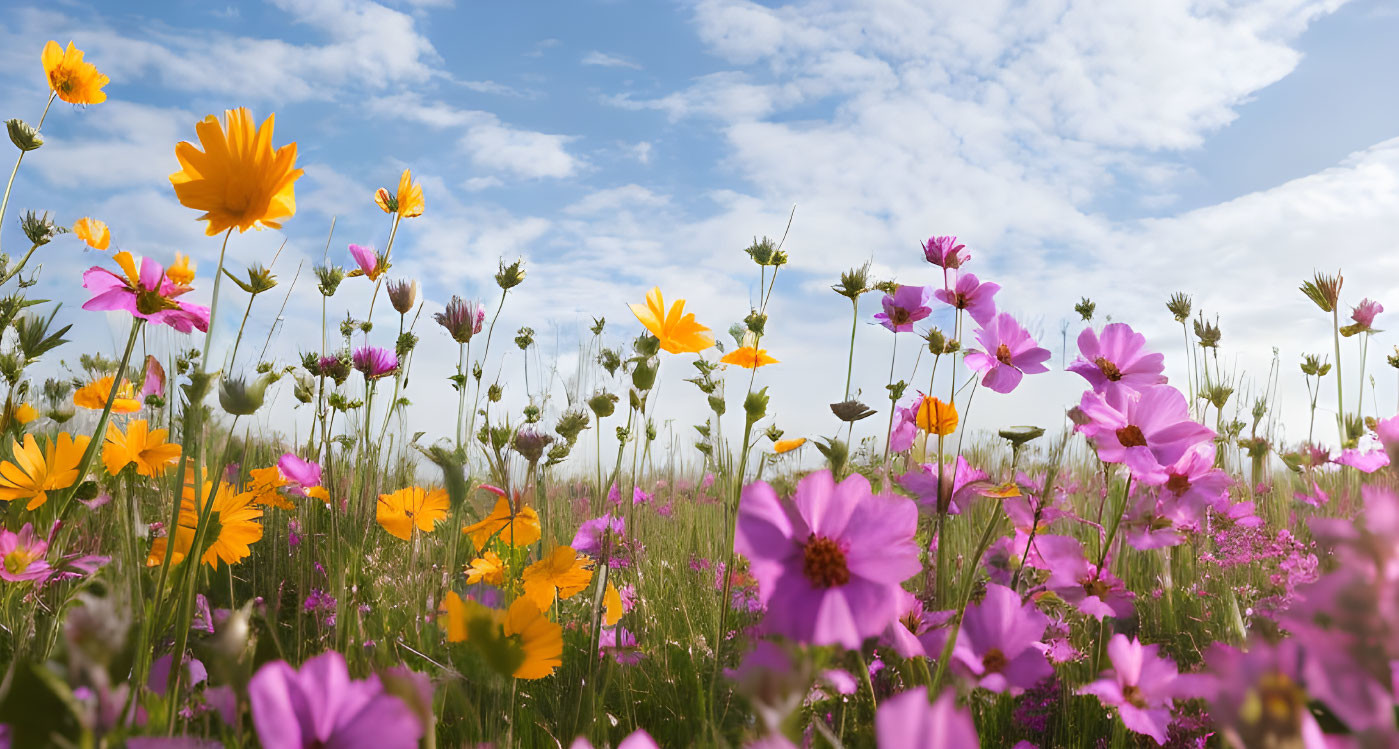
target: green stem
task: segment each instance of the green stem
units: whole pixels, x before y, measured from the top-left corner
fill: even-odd
[[[26,152],[21,150],[8,181],[4,196],[0,203],[0,226],[3,226],[3,218],[6,212],[11,193],[17,174],[18,170]],[[51,92],[38,125],[35,129],[36,134],[40,131],[45,120],[50,107],[56,96],[56,92],[52,91]]]
[[[1343,405],[1343,384],[1338,310],[1333,305],[1333,338],[1336,360],[1336,381],[1338,398],[1337,403],[1337,419],[1339,440],[1338,447],[1343,447],[1346,441],[1345,424]]]
[[[847,376],[843,400],[849,400],[853,367],[853,355],[858,322],[858,296],[851,298],[852,304],[852,324],[847,369]]]

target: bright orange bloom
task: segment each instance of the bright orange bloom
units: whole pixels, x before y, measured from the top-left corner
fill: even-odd
[[[775,442],[773,448],[775,453],[780,454],[786,453],[801,447],[807,442],[807,438],[795,438],[793,439],[779,440]]]
[[[250,545],[261,539],[264,530],[258,521],[263,515],[263,511],[253,506],[250,493],[237,493],[226,483],[220,482],[213,498],[209,545],[200,562],[218,569],[220,561],[232,565],[251,555]],[[193,485],[185,484],[176,527],[169,530],[175,539],[171,564],[178,564],[186,558],[193,545],[201,509],[212,488],[211,482],[204,482],[197,497]],[[154,539],[146,563],[149,567],[161,565],[169,547],[169,536]]]
[[[129,421],[125,434],[114,424],[109,424],[103,449],[102,458],[109,474],[115,476],[129,464],[135,463],[138,475],[149,477],[163,475],[168,467],[180,458],[181,446],[165,442],[169,430],[163,429],[149,430],[148,422],[143,419]]]
[[[613,583],[608,581],[604,597],[604,604],[603,625],[609,627],[614,626],[624,614],[625,608],[619,592]]]
[[[197,219],[207,221],[206,234],[212,236],[236,227],[241,233],[251,228],[280,228],[281,222],[295,214],[294,183],[304,172],[294,167],[297,151],[295,142],[274,150],[272,144],[275,115],[269,115],[262,125],[255,126],[250,112],[244,107],[225,111],[226,129],[213,114],[195,125],[202,151],[189,142],[177,143],[176,156],[183,169],[169,176],[178,200],[185,207],[206,212]]]
[[[495,552],[488,550],[483,553],[481,557],[473,560],[466,570],[468,584],[475,584],[479,582],[483,582],[489,585],[501,585],[504,581],[504,568],[502,560]]]
[[[377,521],[391,534],[404,540],[411,540],[414,527],[424,533],[430,533],[438,522],[446,518],[448,509],[448,496],[444,489],[427,490],[419,487],[410,487],[385,495],[379,495],[377,506]]]
[[[405,169],[401,176],[397,192],[391,195],[386,188],[379,188],[375,195],[375,202],[385,213],[397,213],[400,218],[410,218],[421,216],[424,210],[424,200],[422,188],[420,184],[413,182],[410,170]]]
[[[79,219],[72,228],[73,234],[94,249],[99,250],[107,250],[111,239],[109,227],[102,221],[87,217]]]
[[[276,465],[266,468],[249,470],[250,479],[247,490],[244,492],[254,504],[271,506],[286,510],[295,510],[295,505],[278,490],[288,483]]]
[[[915,419],[916,426],[926,432],[940,436],[947,436],[956,430],[959,420],[958,414],[953,404],[946,403],[934,397],[924,396],[919,403]]]
[[[188,255],[176,252],[174,262],[166,270],[166,277],[177,286],[188,289],[195,277],[195,264]]]
[[[655,286],[647,295],[645,304],[630,304],[630,308],[638,319],[659,340],[661,349],[674,354],[699,352],[714,345],[714,339],[707,334],[710,329],[696,322],[693,313],[684,313],[684,299],[677,299],[667,312],[661,290]]]
[[[30,403],[22,403],[17,405],[12,405],[8,414],[10,420],[21,425],[25,425],[38,418],[39,412]]]
[[[508,638],[512,638],[523,652],[523,660],[513,673],[514,678],[536,679],[548,676],[560,665],[563,646],[562,629],[559,624],[549,621],[538,607],[527,597],[519,597],[510,607],[505,617],[503,633]]]
[[[93,381],[74,392],[73,401],[76,406],[92,410],[102,410],[105,406],[113,384],[113,376],[104,376]],[[134,389],[129,381],[123,379],[118,389],[112,408],[113,413],[122,414],[133,413],[141,409],[141,402],[135,398]]]
[[[49,443],[47,450],[41,450],[33,435],[25,435],[23,445],[13,441],[13,462],[7,461],[0,463],[0,499],[8,500],[29,499],[26,510],[35,510],[48,500],[47,492],[64,489],[72,486],[79,478],[77,468],[89,443],[89,439],[85,434],[75,439],[67,433],[60,433],[55,440]]]
[[[443,599],[443,604],[439,610],[438,624],[446,631],[448,643],[464,642],[468,640],[471,620],[481,618],[493,619],[498,628],[503,621],[505,612],[487,608],[474,599],[463,599],[454,591],[449,591]]]
[[[469,534],[477,550],[484,549],[486,544],[495,536],[509,545],[519,548],[535,543],[541,536],[541,529],[538,515],[533,508],[525,506],[516,514],[512,515],[511,504],[503,495],[498,500],[492,512],[484,519],[463,529],[463,533]]]
[[[591,580],[593,575],[590,558],[579,554],[569,546],[559,546],[523,571],[522,576],[524,595],[536,604],[544,612],[552,606],[556,590],[560,599],[566,599],[583,590]]]
[[[780,363],[776,359],[768,355],[765,349],[761,349],[751,346],[743,346],[725,355],[720,361],[724,364],[733,364],[748,369],[753,369],[775,363]]]
[[[49,41],[42,50],[41,61],[51,90],[62,100],[68,103],[87,105],[106,101],[106,94],[101,90],[111,79],[101,74],[93,64],[83,61],[84,53],[70,41],[65,51],[56,41]]]

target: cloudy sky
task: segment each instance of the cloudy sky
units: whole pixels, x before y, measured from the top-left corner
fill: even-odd
[[[1081,327],[1071,307],[1083,295],[1097,302],[1097,320],[1128,321],[1168,356],[1168,374],[1181,374],[1183,334],[1163,305],[1178,290],[1223,327],[1222,366],[1255,392],[1277,350],[1285,436],[1305,437],[1305,390],[1296,364],[1302,352],[1330,352],[1329,321],[1295,289],[1314,269],[1345,270],[1344,311],[1367,295],[1398,308],[1399,98],[1395,97],[1399,11],[1387,0],[1066,0],[943,2],[826,0],[786,4],[737,0],[501,3],[442,0],[99,3],[10,3],[0,38],[0,115],[37,120],[46,92],[38,57],[45,40],[75,41],[110,79],[107,103],[82,110],[57,103],[43,129],[49,144],[24,161],[2,233],[5,252],[19,252],[18,209],[53,209],[65,224],[87,214],[108,221],[118,247],[167,261],[179,250],[197,258],[206,302],[219,245],[173,197],[174,143],[193,138],[197,119],[239,105],[276,118],[275,142],[299,145],[298,213],[284,230],[234,236],[230,265],[272,261],[283,284],[255,305],[248,335],[260,347],[289,287],[292,291],[266,357],[287,361],[320,343],[320,299],[308,277],[335,217],[330,259],[348,264],[347,242],[384,246],[390,225],[370,199],[408,166],[424,181],[428,212],[399,230],[391,276],[420,279],[426,299],[410,396],[415,403],[410,431],[451,434],[455,345],[428,320],[453,293],[495,304],[497,259],[524,257],[530,277],[506,302],[487,372],[499,371],[512,403],[523,403],[522,358],[509,340],[521,324],[537,330],[529,383],[538,398],[542,373],[557,365],[550,405],[558,409],[592,316],[606,316],[609,346],[640,331],[625,305],[656,284],[718,332],[741,320],[758,297],[758,271],[741,251],[756,235],[780,236],[796,206],[770,316],[768,350],[782,362],[758,373],[788,436],[833,433],[828,404],[842,396],[850,307],[828,288],[842,271],[871,259],[877,276],[909,284],[941,283],[917,247],[930,234],[957,234],[974,255],[968,269],[1004,287],[998,298],[1060,361]],[[117,347],[126,322],[81,311],[80,269],[107,259],[68,236],[43,249],[42,296],[62,302],[81,346]],[[1020,423],[1056,426],[1083,386],[1077,376],[1058,371],[1030,378],[1013,396],[978,393],[970,419],[981,427]],[[892,335],[869,322],[879,303],[870,295],[862,304],[854,375],[882,430]],[[684,356],[664,362],[660,412],[686,433],[705,408]],[[1394,336],[1380,333],[1369,350],[1378,388],[1366,411],[1395,412]],[[332,321],[367,307],[369,283],[351,278],[330,304]],[[226,284],[215,345],[228,345],[247,297]],[[310,413],[277,409],[263,423],[303,434]],[[1348,399],[1358,384],[1356,341],[1344,341]],[[393,322],[380,302],[373,343],[392,346]],[[900,340],[899,377],[913,370],[916,338]],[[729,372],[730,412],[739,412],[746,379]],[[257,362],[245,347],[228,369],[247,372]],[[151,337],[152,349],[181,342]]]

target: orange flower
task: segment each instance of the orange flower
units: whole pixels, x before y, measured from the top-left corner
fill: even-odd
[[[547,611],[552,605],[556,591],[560,599],[566,599],[583,590],[592,579],[591,559],[578,553],[570,546],[558,546],[553,551],[525,569],[522,574],[524,595],[537,605],[541,611]]]
[[[226,129],[213,114],[195,125],[202,151],[189,142],[177,143],[176,156],[183,169],[169,176],[180,204],[186,207],[206,212],[197,219],[207,221],[206,234],[212,236],[236,227],[241,233],[251,228],[280,228],[281,222],[295,214],[294,183],[304,172],[294,167],[297,151],[295,142],[274,150],[272,144],[275,115],[269,115],[262,125],[255,127],[250,113],[245,107],[225,111]]]
[[[714,345],[714,339],[707,334],[710,329],[697,323],[693,313],[684,313],[684,299],[676,300],[667,312],[661,290],[655,286],[647,295],[645,304],[630,304],[630,308],[641,323],[655,336],[659,339],[661,348],[670,353],[696,353]]]
[[[379,496],[376,515],[377,522],[391,534],[404,540],[411,540],[414,527],[424,533],[430,533],[438,522],[446,518],[448,507],[448,496],[444,489],[427,490],[419,487],[409,487],[390,494]]]
[[[135,463],[138,475],[152,477],[164,474],[167,467],[177,461],[181,453],[181,446],[165,442],[169,430],[163,429],[149,430],[148,422],[143,419],[129,421],[125,434],[114,424],[109,424],[102,454],[103,461],[110,475],[116,476],[129,464]]]
[[[929,396],[924,396],[919,403],[915,419],[916,426],[926,432],[940,436],[946,436],[955,431],[958,425],[959,417],[954,405]]]
[[[623,601],[618,590],[610,580],[607,585],[604,597],[604,607],[603,624],[609,627],[613,626],[618,622],[625,612]]]
[[[84,217],[75,222],[72,231],[74,235],[96,250],[107,250],[110,244],[110,231],[107,225],[102,221],[88,217]]]
[[[507,611],[503,625],[503,635],[522,651],[523,658],[513,673],[514,678],[535,679],[547,677],[562,663],[561,657],[563,648],[562,627],[546,618],[541,610],[527,597],[520,597],[514,602]]]
[[[807,438],[795,438],[793,439],[779,440],[774,443],[773,449],[776,454],[783,454],[801,447],[807,442]]]
[[[208,546],[199,561],[217,570],[221,561],[230,565],[235,564],[251,554],[250,545],[262,538],[263,528],[258,521],[263,515],[263,511],[252,506],[250,493],[235,493],[227,483],[220,482],[213,497],[208,535]],[[193,546],[201,510],[213,487],[211,482],[204,482],[197,497],[193,485],[186,484],[180,506],[177,525],[168,531],[175,539],[171,564],[179,564],[188,556]],[[154,539],[146,563],[148,567],[161,565],[169,547],[169,536]]]
[[[276,465],[266,468],[249,470],[250,481],[245,492],[254,504],[271,506],[286,510],[294,510],[295,506],[292,502],[280,493],[279,489],[288,483]]]
[[[482,582],[491,585],[501,585],[504,581],[504,567],[501,559],[495,552],[488,550],[483,553],[482,557],[475,559],[468,567],[466,571],[468,585]]]
[[[522,507],[518,514],[512,514],[510,501],[502,496],[498,500],[493,510],[487,517],[472,525],[463,528],[463,532],[469,535],[476,548],[481,551],[492,538],[498,537],[506,543],[517,548],[527,546],[539,540],[541,533],[539,518],[535,510],[529,506]]]
[[[29,499],[26,510],[35,510],[48,500],[47,492],[69,488],[79,479],[77,468],[89,443],[89,439],[85,434],[75,439],[67,433],[60,433],[55,440],[49,443],[47,450],[41,450],[33,435],[25,435],[23,445],[13,441],[13,462],[7,461],[0,463],[0,499],[9,500]]]
[[[748,369],[753,369],[775,363],[780,363],[776,359],[768,355],[765,349],[759,349],[753,346],[743,346],[725,355],[720,361],[724,364],[733,364]]]
[[[176,252],[174,262],[166,270],[166,277],[177,286],[188,289],[195,277],[195,265],[187,255]]]
[[[51,90],[66,103],[87,105],[106,101],[106,94],[101,90],[111,79],[101,74],[94,65],[83,60],[84,53],[70,41],[65,51],[56,41],[49,41],[43,49],[41,60]]]
[[[76,391],[72,399],[76,406],[92,410],[102,410],[105,406],[113,385],[113,377],[109,375],[94,380]],[[112,406],[112,413],[122,414],[133,413],[141,409],[141,402],[136,399],[133,387],[129,381],[122,379]]]
[[[401,176],[397,191],[391,196],[386,188],[379,188],[375,194],[375,202],[385,213],[397,213],[400,218],[410,218],[421,216],[424,210],[424,199],[421,185],[412,181],[410,170],[405,169]]]

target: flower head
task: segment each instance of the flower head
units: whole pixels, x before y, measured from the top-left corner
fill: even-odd
[[[961,628],[952,657],[960,670],[975,680],[977,686],[993,691],[1017,693],[1033,686],[1054,672],[1038,645],[1049,623],[1048,617],[1037,610],[1033,602],[1023,603],[1016,592],[1002,585],[990,584],[982,601],[967,608],[961,622]]]
[[[415,749],[424,731],[423,725],[405,700],[387,691],[377,675],[361,681],[352,679],[343,656],[332,650],[307,660],[298,671],[284,661],[275,661],[262,666],[248,684],[248,695],[254,726],[261,745],[267,749],[300,749],[314,747],[345,749]]]
[[[897,478],[899,484],[916,495],[920,505],[939,513],[959,514],[976,498],[983,495],[977,489],[988,485],[988,474],[971,466],[962,455],[958,455],[955,462],[944,463],[940,469],[937,463],[917,465],[907,473]]]
[[[354,368],[362,373],[366,380],[375,380],[395,373],[399,365],[398,357],[393,351],[380,347],[364,346],[355,350],[353,354],[353,362]]]
[[[412,310],[417,298],[419,290],[419,283],[415,280],[402,279],[397,281],[390,281],[387,286],[387,292],[391,304],[396,311],[403,315]]]
[[[955,405],[951,403],[946,403],[935,397],[923,396],[916,405],[915,424],[918,428],[930,434],[941,436],[946,436],[951,434],[956,430],[959,419]]]
[[[553,604],[555,593],[561,599],[567,599],[584,590],[593,577],[591,561],[568,546],[558,546],[553,551],[546,554],[538,561],[525,568],[521,576],[524,593],[541,611],[548,611]]]
[[[297,487],[292,488],[293,493],[299,493],[298,488],[303,491],[311,488],[320,487],[322,480],[322,469],[320,465],[314,462],[302,460],[293,453],[284,453],[278,461],[277,467],[281,475]]]
[[[992,390],[1004,394],[1013,391],[1019,384],[1024,374],[1034,374],[1049,371],[1045,363],[1052,354],[1046,349],[1040,348],[1025,330],[1009,314],[1000,313],[976,333],[983,350],[973,351],[966,356],[966,363],[973,369],[983,374],[982,384]]]
[[[562,629],[559,624],[549,621],[528,596],[522,596],[512,604],[506,614],[503,626],[503,635],[522,651],[523,659],[512,675],[516,678],[535,679],[547,677],[562,663]]]
[[[66,432],[60,434],[48,445],[46,450],[41,450],[33,435],[25,434],[23,443],[12,442],[13,461],[0,462],[0,499],[12,501],[22,499],[29,499],[25,509],[31,511],[37,509],[48,500],[48,492],[69,488],[80,478],[77,469],[89,442],[87,435],[81,435],[75,439]]]
[[[1091,420],[1080,429],[1096,447],[1100,460],[1111,463],[1125,463],[1135,475],[1151,483],[1153,474],[1159,476],[1162,466],[1174,464],[1192,446],[1213,438],[1212,430],[1190,419],[1184,397],[1179,391],[1168,385],[1154,385],[1143,389],[1137,397],[1124,396],[1106,397],[1094,392],[1084,393],[1079,409]]]
[[[926,261],[945,270],[956,270],[963,264],[970,260],[970,252],[966,250],[964,245],[957,244],[957,236],[932,236],[923,245]]]
[[[614,544],[621,540],[624,534],[625,526],[625,518],[613,516],[609,513],[583,522],[579,527],[570,545],[576,552],[589,554],[595,557],[600,557],[606,543],[606,537],[610,534]]]
[[[999,285],[991,282],[981,283],[974,274],[966,273],[959,276],[954,287],[950,289],[939,289],[934,292],[935,298],[954,308],[966,311],[978,325],[986,325],[997,313],[993,297],[1000,289]]]
[[[1375,317],[1384,311],[1383,305],[1366,297],[1353,308],[1351,317],[1355,324],[1346,327],[1342,332],[1350,331],[1351,335],[1361,332],[1379,332],[1372,329]]]
[[[693,313],[684,313],[685,300],[677,298],[667,311],[659,286],[647,293],[645,303],[629,305],[635,316],[659,340],[661,349],[674,354],[697,353],[714,345],[714,339],[708,333],[710,329],[697,323]]]
[[[152,477],[163,475],[168,467],[177,461],[181,453],[181,445],[166,443],[167,429],[150,429],[147,421],[141,418],[129,421],[124,432],[115,424],[109,424],[103,448],[102,458],[109,474],[115,476],[128,465],[135,464],[137,475]]]
[[[881,703],[876,714],[875,729],[879,747],[883,749],[941,749],[955,747],[976,747],[981,745],[970,712],[957,706],[956,690],[944,690],[937,700],[930,704],[926,687],[917,687],[889,698]]]
[[[196,264],[188,255],[177,252],[175,256],[175,262],[166,268],[166,277],[177,287],[188,291],[195,276]]]
[[[404,540],[411,540],[414,528],[423,533],[430,533],[438,522],[446,518],[449,506],[447,492],[442,488],[427,490],[420,487],[410,487],[385,495],[379,495],[376,516],[378,523],[391,534]]]
[[[1132,731],[1150,736],[1160,745],[1165,745],[1176,688],[1175,683],[1179,675],[1175,663],[1168,658],[1158,657],[1158,645],[1144,645],[1138,640],[1119,633],[1114,635],[1108,644],[1107,649],[1113,668],[1096,681],[1080,688],[1078,693],[1096,695],[1104,706],[1116,707],[1124,724]]]
[[[31,523],[26,523],[17,534],[0,526],[0,578],[9,582],[38,581],[46,579],[53,571],[46,559],[48,542],[36,534]]]
[[[473,560],[466,569],[467,583],[471,584],[484,583],[490,585],[500,585],[504,583],[504,564],[500,557],[494,551],[486,550],[481,556]]]
[[[210,308],[176,300],[190,289],[186,286],[180,286],[171,281],[160,264],[148,257],[142,259],[138,270],[134,259],[130,253],[123,251],[114,254],[113,259],[122,271],[121,275],[99,266],[93,267],[83,273],[83,286],[93,292],[93,297],[81,306],[87,310],[122,310],[149,322],[167,325],[182,333],[197,329],[202,332],[208,331]]]
[[[84,217],[75,222],[72,231],[75,236],[83,241],[90,247],[97,250],[105,250],[109,248],[111,236],[108,226],[100,220]]]
[[[252,502],[259,505],[268,505],[286,510],[295,510],[295,505],[282,495],[280,490],[287,485],[287,480],[276,466],[249,470],[250,479],[246,493],[251,496]]]
[[[720,363],[736,365],[748,369],[753,369],[775,363],[780,363],[776,359],[768,355],[766,349],[760,349],[750,345],[746,345],[729,352],[720,359]]]
[[[807,438],[795,438],[791,439],[785,439],[776,441],[773,445],[773,451],[777,454],[784,454],[800,448],[807,442]]]
[[[103,410],[112,391],[114,377],[109,375],[98,378],[76,390],[73,396],[73,403],[79,407],[92,410]],[[141,403],[135,396],[135,392],[130,382],[123,379],[117,389],[111,412],[119,414],[133,413],[141,409]]]
[[[350,243],[349,249],[354,260],[359,267],[350,271],[346,276],[351,277],[367,277],[370,281],[375,281],[391,267],[386,255],[379,254],[372,248]]]
[[[70,41],[65,51],[56,41],[51,40],[44,47],[41,60],[50,88],[59,98],[67,103],[85,105],[101,103],[106,100],[106,94],[102,89],[111,79],[100,73],[93,64],[84,61],[84,52],[80,50]]]
[[[225,111],[226,127],[212,114],[195,125],[202,152],[188,141],[176,145],[176,156],[182,168],[169,176],[180,203],[186,207],[206,212],[196,220],[206,221],[206,234],[212,236],[234,228],[244,232],[251,228],[280,228],[283,220],[295,214],[294,182],[302,176],[303,170],[294,168],[297,152],[296,143],[291,143],[274,150],[272,144],[275,115],[269,115],[261,125],[255,126],[250,112],[245,107]]]
[[[1035,539],[1035,550],[1051,573],[1045,584],[1045,588],[1085,614],[1101,620],[1108,616],[1123,618],[1130,616],[1133,610],[1133,595],[1120,580],[1112,576],[1105,565],[1101,569],[1085,559],[1081,542],[1069,536],[1041,535]]]
[[[484,549],[491,539],[498,538],[508,545],[519,548],[532,544],[539,540],[541,531],[538,515],[534,509],[526,506],[516,513],[512,510],[511,502],[506,497],[501,496],[490,514],[479,522],[463,528],[463,532],[469,535],[477,550]]]
[[[474,301],[467,301],[454,294],[442,313],[434,313],[434,320],[445,329],[457,343],[468,343],[474,335],[481,332],[486,314],[485,308]]]
[[[1081,355],[1066,368],[1085,378],[1096,393],[1106,393],[1124,389],[1135,391],[1151,386],[1167,383],[1167,378],[1163,375],[1164,357],[1161,353],[1145,353],[1145,336],[1133,331],[1126,323],[1110,323],[1099,335],[1090,327],[1084,329],[1077,339]]]
[[[391,195],[386,188],[379,188],[375,194],[375,202],[385,213],[396,214],[401,218],[410,218],[421,216],[424,210],[424,199],[421,185],[413,181],[410,169],[405,169],[401,175],[397,191]]]
[[[928,304],[930,293],[929,287],[901,285],[892,294],[886,294],[882,300],[882,311],[873,317],[891,332],[913,332],[913,323],[927,318],[932,312]]]
[[[146,561],[148,567],[161,565],[167,554],[171,554],[171,564],[177,564],[183,561],[192,548],[202,509],[212,494],[211,518],[214,522],[207,547],[200,561],[217,569],[221,561],[232,566],[252,553],[249,546],[262,538],[263,528],[258,521],[263,515],[263,511],[253,505],[253,496],[250,492],[237,493],[227,484],[220,481],[216,492],[211,482],[205,481],[200,489],[189,483],[185,484],[176,527],[169,529],[166,537],[155,538]],[[170,540],[173,536],[173,549]]]

